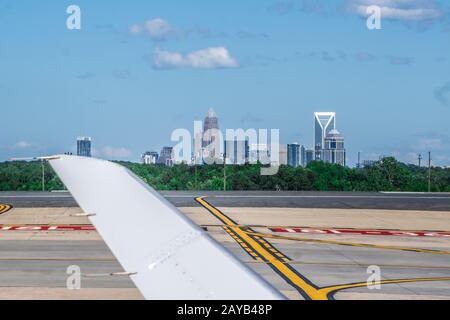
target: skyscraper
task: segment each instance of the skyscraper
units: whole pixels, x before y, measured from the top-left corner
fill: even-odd
[[[296,167],[300,166],[301,162],[301,159],[300,146],[298,143],[294,143],[292,144],[288,144],[287,149],[287,159],[288,165],[295,168]]]
[[[247,140],[226,140],[224,143],[224,151],[226,159],[226,164],[243,165],[248,162],[248,157],[249,145]]]
[[[145,164],[156,164],[158,161],[159,155],[157,152],[153,151],[148,151],[150,152],[145,152],[142,156],[142,163]]]
[[[163,147],[163,149],[162,149],[158,160],[158,164],[162,164],[166,166],[173,166],[174,162],[174,158],[173,147]]]
[[[218,118],[213,108],[209,108],[207,116],[204,120],[203,126],[202,143],[203,154],[202,156],[203,160],[208,159],[206,162],[209,163],[217,162],[222,160],[220,140],[219,123]]]
[[[91,142],[92,142],[90,137],[78,137],[77,140],[77,155],[80,156],[87,157],[91,157]]]
[[[308,150],[305,150],[305,168],[310,162],[314,161],[314,150],[310,149],[306,149]]]
[[[324,146],[325,142],[325,138],[330,131],[336,128],[336,112],[314,112],[315,120],[315,143],[314,147],[315,153],[315,160],[322,160],[322,150]]]
[[[306,149],[304,145],[302,145],[300,149],[301,159],[301,165],[302,167],[306,167],[307,163],[306,162]]]
[[[279,145],[279,165],[288,165],[288,153],[287,146],[283,145]]]
[[[324,143],[324,147],[322,151],[323,158],[322,161],[334,164],[338,164],[342,166],[346,166],[346,151],[344,145],[344,137],[336,130],[334,129],[329,132],[325,138]]]
[[[204,120],[203,129],[203,147],[207,147],[209,145],[214,142],[215,138],[214,134],[214,130],[219,130],[219,123],[218,118],[213,108],[210,108],[206,117]]]
[[[263,164],[270,164],[271,162],[269,147],[267,144],[251,144],[249,147],[249,162],[253,164],[259,162]]]

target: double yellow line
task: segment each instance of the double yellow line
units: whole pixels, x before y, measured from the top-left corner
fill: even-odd
[[[289,264],[288,258],[283,255],[262,237],[269,237],[278,239],[293,240],[299,240],[299,238],[287,237],[281,237],[264,234],[255,233],[252,229],[246,227],[244,230],[234,221],[219,210],[207,202],[204,197],[199,197],[194,199],[223,223],[225,224],[225,230],[254,258],[256,257],[265,262],[276,272],[299,292],[305,299],[312,300],[326,300],[333,299],[335,294],[339,291],[348,289],[366,287],[370,285],[396,284],[403,283],[423,282],[440,281],[450,281],[450,277],[432,278],[399,279],[391,280],[385,280],[372,283],[363,282],[337,285],[320,288],[315,285]],[[345,245],[356,245],[351,243],[323,241],[317,241],[310,239],[315,242]],[[443,253],[438,251],[417,249],[412,249],[409,251],[435,253]],[[403,248],[393,247],[397,250],[405,250],[411,248]],[[377,246],[378,248],[391,249],[386,246]],[[360,245],[373,247],[372,245]]]
[[[5,213],[12,209],[12,206],[10,205],[4,204],[0,204],[0,215]]]
[[[321,297],[317,295],[317,288],[305,278],[299,274],[296,270],[284,261],[268,248],[259,242],[258,239],[244,231],[230,218],[204,200],[205,197],[200,197],[195,200],[222,222],[239,237],[240,237],[253,252],[268,264],[289,283],[295,287],[306,299],[320,299]]]

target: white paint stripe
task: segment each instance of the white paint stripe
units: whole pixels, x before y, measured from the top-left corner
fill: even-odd
[[[215,195],[217,196],[212,195],[210,199],[219,198],[253,198],[257,199],[264,198],[278,198],[282,199],[287,198],[334,198],[338,199],[342,198],[355,199],[431,199],[450,200],[450,196],[428,196],[424,197],[418,196],[349,196],[340,195],[332,196],[318,196],[320,195],[312,196],[285,196],[263,195]],[[69,195],[25,195],[21,196],[9,195],[0,195],[0,199],[7,198],[52,198],[56,199],[61,198],[74,198]],[[196,195],[162,195],[166,198],[190,198],[194,199]]]

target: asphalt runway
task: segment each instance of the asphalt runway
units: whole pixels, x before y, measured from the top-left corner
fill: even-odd
[[[208,196],[210,202],[217,207],[247,207],[300,208],[325,208],[348,209],[371,209],[404,210],[450,211],[450,194],[433,193],[429,194],[419,193],[349,193],[327,192],[204,192],[161,192],[171,203],[178,207],[196,207],[195,197]],[[61,192],[0,192],[0,203],[8,203],[18,208],[31,207],[74,207],[78,206],[69,193]]]
[[[80,266],[82,274],[81,284],[83,289],[107,288],[112,290],[135,289],[135,296],[139,295],[132,282],[128,277],[110,275],[123,270],[103,241],[76,241],[54,240],[50,243],[46,240],[22,241],[12,240],[1,242],[2,250],[0,256],[0,283],[3,291],[9,288],[43,288],[66,289],[67,268],[72,265]],[[373,265],[379,266],[382,272],[381,276],[383,280],[395,279],[432,278],[450,278],[449,256],[426,254],[416,254],[391,252],[384,250],[375,250],[330,245],[323,246],[314,244],[274,243],[275,247],[293,260],[289,264],[300,274],[320,288],[346,283],[366,282],[368,277],[367,268]],[[370,290],[366,286],[336,293],[335,299],[356,299],[377,293],[385,298],[394,297],[405,299],[450,299],[450,281],[436,281],[431,284],[427,282],[415,282],[384,285],[378,290]],[[223,241],[223,245],[289,298],[294,299],[304,299],[283,278],[278,275],[264,262],[252,260],[235,242]],[[112,297],[108,294],[96,298],[103,299]]]
[[[198,225],[203,226],[211,236],[290,299],[450,299],[450,238],[446,236],[416,236],[411,230],[450,233],[449,213],[450,196],[445,194],[317,193],[253,192],[205,193],[173,192],[164,192],[165,196]],[[137,299],[143,298],[128,276],[120,275],[122,268],[95,230],[75,231],[5,230],[0,230],[0,299],[20,298],[37,299]],[[86,217],[75,217],[80,210],[68,193],[0,193],[0,203],[13,205],[12,209],[4,206],[4,213],[0,215],[0,225],[90,225]],[[406,235],[337,234],[333,233],[283,233],[270,226],[344,228],[389,229],[403,231]],[[82,274],[82,290],[67,290],[67,267],[80,266]],[[368,288],[367,282],[374,266],[381,272],[375,283],[379,288]]]

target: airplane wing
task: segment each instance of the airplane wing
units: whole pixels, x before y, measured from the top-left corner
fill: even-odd
[[[282,295],[252,270],[242,263],[198,226],[192,222],[175,207],[126,168],[115,163],[92,158],[62,155],[50,158],[49,162],[77,202],[99,232],[126,272],[146,299],[161,300],[266,300],[285,299]]]

